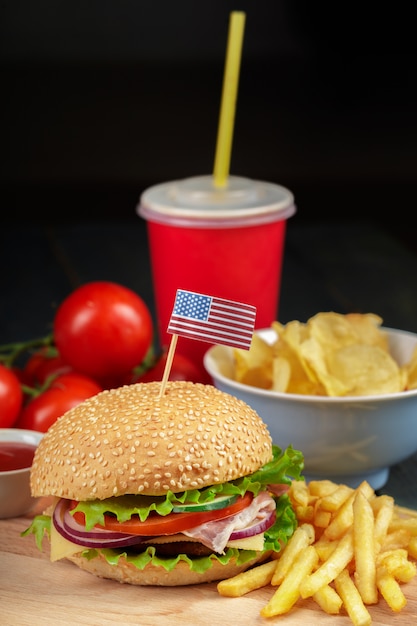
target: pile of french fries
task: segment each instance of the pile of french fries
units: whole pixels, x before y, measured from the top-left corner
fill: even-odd
[[[328,614],[347,614],[354,626],[367,626],[373,622],[368,607],[383,599],[394,613],[402,610],[407,601],[401,585],[410,581],[417,574],[417,515],[398,507],[391,496],[377,494],[365,480],[356,489],[329,481],[293,481],[289,493],[299,524],[285,548],[270,560],[232,578],[218,582],[217,589],[222,596],[237,597],[270,584],[273,592],[269,601],[261,610],[261,616],[270,617],[286,614],[297,604],[310,597]]]

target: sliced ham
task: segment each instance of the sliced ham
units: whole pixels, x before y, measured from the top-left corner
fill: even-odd
[[[280,496],[288,492],[289,490],[289,485],[285,484],[269,484],[268,487],[269,491],[273,493],[276,496]]]
[[[262,492],[252,500],[251,504],[243,510],[232,516],[221,520],[208,522],[199,526],[183,531],[183,535],[191,538],[196,539],[213,551],[220,554],[224,553],[225,548],[231,535],[234,531],[242,529],[252,524],[255,519],[261,521],[270,515],[275,510],[276,506],[274,499],[266,492]]]

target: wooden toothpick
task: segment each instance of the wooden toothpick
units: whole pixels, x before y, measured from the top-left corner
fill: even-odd
[[[160,389],[159,398],[163,396],[165,390],[166,384],[168,380],[172,364],[175,352],[178,336],[177,334],[173,334],[171,340],[168,352]]]

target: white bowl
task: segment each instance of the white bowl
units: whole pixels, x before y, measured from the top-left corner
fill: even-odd
[[[329,479],[356,487],[366,479],[375,490],[380,488],[388,481],[389,467],[404,460],[417,451],[417,390],[373,396],[349,397],[324,397],[289,394],[270,391],[242,384],[233,380],[233,349],[218,344],[207,351],[204,358],[204,364],[216,387],[243,400],[254,408],[266,423],[274,442],[283,449],[291,444],[305,455],[305,479]],[[401,366],[409,360],[417,343],[417,335],[409,332],[384,328],[388,335],[391,354]],[[272,329],[255,331],[271,344],[277,337]]]
[[[14,470],[0,471],[0,518],[7,518],[16,517],[24,514],[30,510],[35,504],[37,499],[31,496],[30,485],[30,466]],[[35,431],[15,428],[0,428],[0,449],[3,442],[10,442],[27,444],[36,448],[43,437],[43,433]]]

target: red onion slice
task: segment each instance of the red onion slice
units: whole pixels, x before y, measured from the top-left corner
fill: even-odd
[[[229,540],[242,539],[256,535],[264,532],[273,525],[276,519],[276,510],[268,511],[265,517],[258,517],[251,522],[249,526],[235,531],[230,534]]]
[[[90,531],[86,531],[85,527],[76,521],[69,511],[70,502],[60,498],[55,508],[53,515],[53,522],[56,529],[64,538],[83,547],[100,548],[114,548],[128,546],[140,543],[147,538],[125,533],[121,533],[98,528],[95,528]]]

